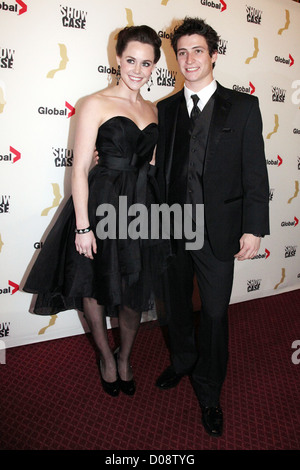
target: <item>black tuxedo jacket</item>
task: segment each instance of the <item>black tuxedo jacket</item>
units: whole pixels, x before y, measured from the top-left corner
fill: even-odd
[[[269,189],[262,131],[262,121],[257,97],[224,88],[218,82],[215,94],[215,103],[208,137],[203,175],[203,187],[204,209],[207,233],[214,253],[217,258],[224,261],[231,259],[240,249],[239,240],[243,233],[248,233],[265,235],[269,233]],[[183,89],[176,94],[159,102],[158,107],[159,137],[156,154],[156,164],[158,168],[158,180],[164,202],[168,202],[170,189],[172,185],[172,174],[173,152],[177,118],[183,96]],[[189,156],[188,152],[181,157],[188,163]]]

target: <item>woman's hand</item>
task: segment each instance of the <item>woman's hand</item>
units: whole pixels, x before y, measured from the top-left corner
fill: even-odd
[[[75,239],[75,243],[76,249],[79,254],[91,259],[94,259],[93,254],[97,254],[97,248],[96,239],[93,232],[89,230],[89,232],[82,234],[76,234]]]

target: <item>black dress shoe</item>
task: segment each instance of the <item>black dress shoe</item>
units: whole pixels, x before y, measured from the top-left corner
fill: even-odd
[[[118,396],[120,389],[120,381],[118,377],[117,380],[113,382],[108,382],[103,379],[101,371],[101,364],[99,361],[99,369],[101,381],[102,386],[104,391],[111,396],[115,397]]]
[[[205,429],[208,433],[212,436],[218,437],[222,435],[223,427],[223,413],[221,407],[217,406],[218,407],[212,407],[204,406],[200,405],[202,410],[202,422]]]
[[[131,396],[135,394],[136,388],[135,382],[133,379],[128,381],[123,381],[125,380],[120,379],[120,390],[125,394]]]
[[[130,396],[134,395],[135,391],[136,391],[136,387],[134,379],[128,380],[130,381],[125,381],[121,379],[119,373],[118,374],[118,375],[120,390],[125,394]],[[114,355],[116,363],[117,369],[118,372],[118,352],[117,350]]]
[[[185,374],[177,374],[174,370],[172,366],[169,366],[159,377],[157,380],[155,385],[159,388],[163,390],[167,390],[172,388],[176,386],[180,381],[184,375]]]

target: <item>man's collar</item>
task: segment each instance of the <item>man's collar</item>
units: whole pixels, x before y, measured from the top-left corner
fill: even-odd
[[[191,95],[196,94],[199,96],[200,102],[200,109],[202,110],[211,97],[215,91],[217,87],[217,83],[215,79],[213,79],[211,83],[202,89],[197,93],[196,93],[192,91],[184,85],[184,94],[186,101],[188,109],[189,108],[192,101],[191,99]]]

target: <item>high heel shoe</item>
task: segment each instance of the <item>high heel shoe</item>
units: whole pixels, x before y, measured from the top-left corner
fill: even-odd
[[[130,381],[125,381],[121,379],[119,374],[118,372],[119,386],[121,391],[125,394],[130,396],[134,395],[135,391],[136,391],[136,387],[134,379],[128,380]],[[114,355],[115,357],[117,368],[117,373],[118,371],[118,360],[117,353],[116,351]]]
[[[118,396],[120,389],[120,380],[118,376],[117,375],[117,380],[113,382],[108,382],[103,379],[101,371],[101,360],[99,363],[99,368],[101,383],[103,388],[105,392],[111,396],[115,397]]]

